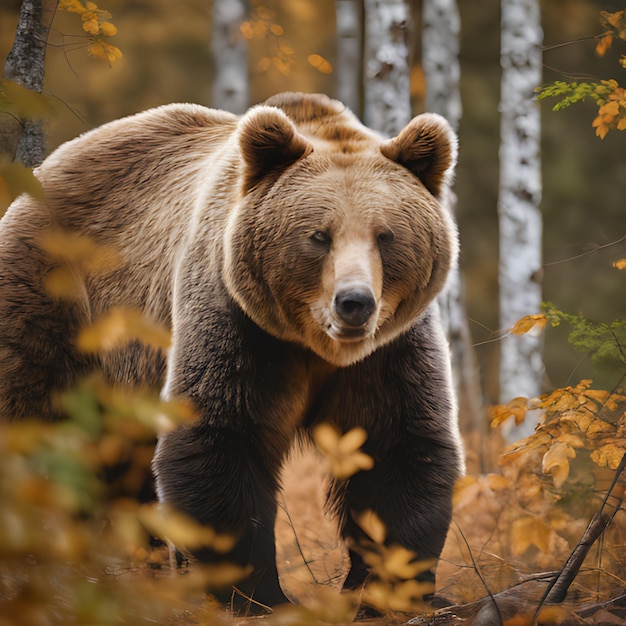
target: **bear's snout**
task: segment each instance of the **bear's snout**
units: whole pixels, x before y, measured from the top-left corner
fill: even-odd
[[[334,299],[334,308],[337,315],[345,324],[353,328],[359,328],[365,326],[377,308],[376,300],[372,290],[368,287],[353,288],[354,287],[337,292]]]

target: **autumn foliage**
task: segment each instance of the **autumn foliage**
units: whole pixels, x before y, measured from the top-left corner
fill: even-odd
[[[86,35],[88,42],[88,52],[91,57],[107,61],[110,65],[122,58],[122,53],[119,48],[109,43],[109,38],[117,34],[117,28],[110,20],[112,16],[108,11],[101,9],[93,2],[87,2],[83,3],[79,0],[59,0],[58,9],[78,14],[82,22],[82,29]]]
[[[574,103],[590,98],[597,104],[598,111],[592,125],[596,130],[596,135],[603,139],[610,129],[626,130],[626,92],[614,78],[597,82],[565,81],[556,81],[551,85],[538,89],[538,98],[557,97],[561,99],[554,105],[553,110],[558,111]],[[626,16],[624,10],[613,13],[601,12],[601,24],[606,30],[599,38],[595,51],[598,56],[604,56],[616,38],[626,41]],[[626,55],[621,55],[620,65],[626,69]]]

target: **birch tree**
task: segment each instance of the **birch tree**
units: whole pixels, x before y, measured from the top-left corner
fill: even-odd
[[[248,46],[246,40],[241,33],[240,27],[248,15],[249,9],[247,0],[213,0],[211,49],[214,68],[212,102],[214,107],[230,111],[239,114],[244,112],[249,105]]]
[[[460,65],[459,58],[460,16],[456,0],[422,0],[422,63],[426,84],[426,110],[440,114],[447,119],[453,129],[458,132],[462,111],[460,87]],[[444,291],[438,298],[445,331],[450,344],[453,376],[462,418],[461,425],[464,431],[473,430],[482,431],[484,427],[482,408],[482,396],[476,360],[471,340],[463,294],[461,275],[456,267],[451,274]],[[456,195],[450,190],[447,199],[448,209],[454,214],[456,207]]]
[[[23,0],[14,42],[5,63],[4,72],[5,78],[38,93],[43,92],[45,54],[49,29],[57,4],[57,0]],[[42,120],[20,120],[4,115],[0,125],[0,147],[11,159],[19,162],[28,167],[35,167],[43,161],[46,152],[43,125]]]
[[[365,37],[364,48],[364,118],[366,125],[388,136],[394,136],[407,124],[411,117],[408,43],[411,20],[408,0],[364,0]]]
[[[534,89],[541,83],[542,45],[539,0],[501,0],[501,105],[500,188],[498,209],[500,236],[499,280],[500,302],[500,327],[507,330],[523,316],[539,312],[542,298],[539,278],[542,263],[541,246],[542,224],[539,206],[541,198],[540,149],[540,111],[533,97]],[[507,402],[518,396],[534,397],[540,393],[543,370],[541,337],[530,335],[506,335],[501,342],[500,359],[500,402]],[[510,427],[505,434],[510,441],[530,434],[535,426],[528,419],[519,427]]]
[[[356,114],[360,115],[360,97],[362,84],[359,70],[362,66],[362,6],[360,0],[335,0],[337,50],[336,75],[336,92],[338,99],[346,105]]]

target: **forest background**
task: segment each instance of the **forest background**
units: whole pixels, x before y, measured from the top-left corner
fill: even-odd
[[[210,55],[211,6],[204,0],[185,0],[174,4],[165,0],[109,0],[104,7],[111,12],[119,33],[111,41],[123,51],[123,58],[110,66],[87,57],[79,21],[70,13],[58,11],[49,38],[44,91],[60,104],[47,126],[48,149],[104,122],[165,103],[183,100],[212,106],[213,65],[221,60]],[[543,298],[564,311],[583,314],[590,319],[608,322],[626,317],[626,303],[619,273],[610,269],[612,261],[625,255],[626,244],[603,248],[624,234],[624,193],[626,186],[626,162],[623,158],[623,137],[614,131],[600,142],[589,124],[595,115],[592,101],[553,114],[550,99],[542,102],[542,144],[544,249]],[[461,267],[472,334],[487,404],[497,402],[498,314],[498,239],[497,226],[500,71],[500,21],[498,0],[459,3],[461,30],[460,48],[462,111],[460,127],[460,153],[455,189],[458,198],[457,215],[462,246]],[[320,92],[335,96],[335,74],[312,66],[309,55],[318,55],[335,65],[335,8],[332,0],[275,0],[254,5],[264,6],[284,31],[280,44],[291,48],[283,73],[274,67],[261,68],[258,61],[272,54],[276,37],[255,37],[249,42],[250,106],[280,91]],[[547,0],[541,3],[544,34],[544,85],[556,80],[620,78],[619,55],[624,53],[624,43],[618,40],[603,59],[594,54],[600,11],[612,12],[624,8],[621,0]],[[601,388],[612,388],[616,381],[610,373],[592,372],[590,364],[568,345],[566,325],[545,334],[546,390],[583,378],[592,378]],[[423,112],[426,87],[420,65],[420,2],[414,2],[411,84],[413,114]],[[6,58],[14,37],[20,4],[19,0],[5,0],[0,7],[0,58]]]
[[[75,15],[60,11],[53,22],[46,59],[45,93],[58,103],[46,126],[49,151],[64,141],[109,120],[169,102],[188,101],[212,106],[213,69],[220,58],[211,56],[211,2],[195,0],[173,3],[166,0],[109,0],[100,7],[111,12],[118,32],[112,41],[124,54],[112,66],[87,57],[84,34]],[[597,112],[591,102],[553,113],[550,100],[542,102],[542,142],[544,252],[543,297],[565,312],[581,312],[589,319],[607,322],[626,317],[622,274],[611,266],[615,260],[626,257],[624,206],[626,175],[622,134],[613,130],[601,141],[590,124]],[[458,199],[456,210],[462,245],[461,267],[472,336],[483,388],[483,405],[498,403],[497,366],[499,339],[504,329],[498,329],[498,206],[500,63],[500,17],[498,0],[459,3],[461,22],[461,86],[463,109],[460,127],[460,155],[455,188]],[[559,405],[564,395],[543,403],[548,410],[543,435],[551,429],[561,456],[551,460],[531,458],[543,443],[513,450],[502,464],[509,467],[508,478],[493,474],[466,484],[455,504],[463,532],[472,531],[471,544],[485,556],[498,555],[498,563],[481,563],[498,571],[489,579],[492,591],[504,589],[516,579],[522,567],[506,558],[525,556],[530,570],[559,564],[580,536],[598,501],[597,494],[607,489],[611,478],[584,464],[570,478],[592,471],[597,473],[596,496],[562,518],[546,505],[564,494],[547,491],[544,503],[531,502],[529,484],[522,485],[516,463],[525,462],[537,474],[552,477],[558,492],[569,473],[567,454],[580,444],[559,434],[563,410],[550,411],[551,401]],[[336,57],[334,3],[330,0],[252,2],[254,11],[262,7],[268,20],[281,28],[249,41],[250,106],[282,90],[337,93],[333,68]],[[603,59],[593,53],[601,30],[599,14],[623,9],[623,1],[547,0],[542,3],[542,23],[544,31],[544,85],[560,79],[596,80],[614,78],[625,84],[618,60],[625,51],[623,42],[617,41]],[[588,359],[568,345],[566,324],[545,332],[546,390],[577,384],[580,379],[592,378],[597,389],[613,389],[622,372],[594,372]],[[411,80],[412,109],[415,114],[424,110],[426,87],[420,63],[420,3],[414,2]],[[20,1],[5,0],[0,7],[0,56],[5,59],[15,34]],[[484,591],[478,580],[472,586],[463,578],[452,598],[469,601]],[[624,539],[618,531],[610,545],[614,573],[624,562]],[[281,67],[262,61],[276,52],[277,43],[289,51]],[[496,518],[509,529],[517,524],[517,532],[497,534],[490,524]],[[586,403],[595,399],[581,386],[571,394]],[[597,396],[601,410],[608,402]],[[448,553],[447,562],[459,561]]]

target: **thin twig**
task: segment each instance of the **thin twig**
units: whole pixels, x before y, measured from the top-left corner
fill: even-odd
[[[486,581],[485,577],[481,572],[477,562],[474,558],[471,547],[458,523],[454,522],[468,551],[474,569],[485,589],[490,599],[493,604],[498,616],[500,625],[503,625],[503,619],[497,602]]]

